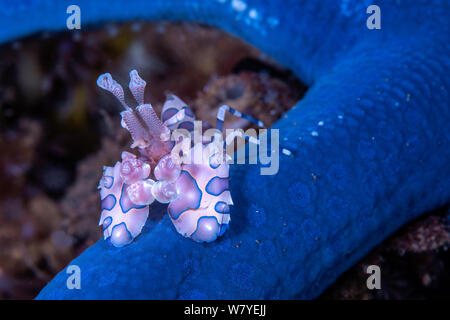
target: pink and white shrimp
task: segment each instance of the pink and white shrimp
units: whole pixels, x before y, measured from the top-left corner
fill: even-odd
[[[117,162],[114,167],[105,167],[99,185],[101,200],[101,215],[99,225],[103,225],[104,239],[117,247],[129,244],[140,234],[149,214],[149,207],[155,200],[162,203],[168,203],[168,214],[176,229],[180,234],[199,242],[212,242],[227,230],[230,220],[230,206],[233,204],[229,188],[229,165],[225,162],[225,145],[217,136],[209,143],[189,143],[188,159],[197,159],[193,162],[182,162],[174,151],[180,140],[171,141],[172,133],[179,128],[189,132],[193,132],[195,117],[190,108],[180,99],[170,94],[162,108],[161,120],[156,114],[151,105],[144,103],[144,93],[146,82],[140,78],[136,70],[131,70],[129,88],[138,104],[134,110],[125,103],[123,88],[106,72],[97,79],[98,86],[113,93],[125,109],[121,114],[123,127],[129,131],[133,140],[132,148],[137,148],[139,155],[126,152],[122,152],[122,162]],[[224,118],[226,111],[255,123],[262,127],[262,122],[223,105],[219,110],[217,118],[218,133],[222,130]],[[217,142],[221,143],[217,149]]]

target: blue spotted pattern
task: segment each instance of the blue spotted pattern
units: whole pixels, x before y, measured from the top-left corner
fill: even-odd
[[[217,196],[224,192],[224,191],[229,190],[229,179],[227,178],[223,178],[215,176],[207,184],[205,188],[206,192],[212,195]]]
[[[112,221],[112,217],[109,216],[104,219],[102,224],[103,230],[105,230],[111,225]]]
[[[178,219],[181,214],[189,210],[194,210],[199,208],[201,203],[202,197],[202,192],[198,186],[197,182],[193,176],[186,170],[182,170],[179,177],[177,181],[178,187],[180,194],[177,199],[171,202],[168,207],[168,212],[171,218],[175,220]],[[188,188],[189,192],[186,191]]]
[[[219,213],[228,214],[230,213],[230,209],[229,205],[225,202],[221,201],[218,201],[215,205],[215,211]]]
[[[105,176],[103,177],[104,181],[104,186],[105,188],[110,189],[114,183],[114,177],[110,176]]]
[[[110,194],[105,197],[105,198],[101,200],[101,210],[107,210],[109,211],[113,209],[116,204],[117,201],[115,196],[112,194]]]

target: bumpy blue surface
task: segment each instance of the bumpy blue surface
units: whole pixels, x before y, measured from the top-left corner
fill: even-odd
[[[192,298],[312,298],[317,296],[343,272],[399,227],[423,213],[450,202],[450,180],[449,33],[450,10],[449,1],[373,1],[381,7],[382,30],[366,29],[366,8],[372,1],[335,0],[307,1],[206,0],[174,1],[161,0],[131,1],[118,0],[92,1],[31,0],[10,2],[0,0],[0,42],[38,31],[65,28],[66,4],[79,3],[84,24],[109,20],[158,19],[200,21],[225,29],[260,48],[294,71],[310,88],[306,96],[274,126],[280,128],[283,143],[295,152],[294,158],[282,157],[278,176],[260,176],[258,166],[233,166],[231,173],[231,189],[235,204],[230,228],[221,240],[211,244],[200,245],[177,234],[167,217],[158,223],[147,225],[142,235],[131,245],[121,249],[110,248],[101,240],[72,262],[82,269],[82,290],[66,289],[67,275],[64,270],[41,291],[39,299],[88,298]]]

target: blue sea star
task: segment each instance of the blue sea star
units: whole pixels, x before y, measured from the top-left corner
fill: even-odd
[[[293,151],[294,157],[281,157],[279,174],[272,176],[260,176],[258,166],[233,166],[230,173],[234,205],[230,229],[223,238],[213,243],[200,245],[178,235],[167,217],[148,227],[134,243],[124,248],[110,248],[101,240],[70,263],[80,266],[82,273],[82,290],[68,290],[66,286],[67,275],[64,269],[40,292],[38,299],[102,298],[127,299],[149,298],[170,299],[221,298],[244,299],[279,298],[312,298],[317,296],[342,273],[398,228],[423,213],[448,203],[450,199],[450,100],[449,95],[450,53],[450,7],[448,1],[359,1],[345,0],[301,1],[251,0],[129,1],[119,0],[97,1],[79,0],[83,24],[139,19],[154,20],[198,21],[219,27],[248,41],[291,69],[309,88],[307,95],[273,126],[279,128],[283,143]],[[59,30],[65,28],[65,10],[72,1],[32,0],[11,3],[0,0],[0,41],[8,41],[40,30]],[[366,29],[366,7],[375,3],[382,9],[381,30]],[[265,214],[265,220],[256,227],[248,217],[256,208]],[[195,266],[196,272],[185,272],[187,265]]]

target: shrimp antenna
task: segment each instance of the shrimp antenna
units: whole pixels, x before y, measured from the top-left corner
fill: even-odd
[[[122,86],[115,81],[112,77],[110,73],[105,73],[101,75],[100,75],[98,79],[97,80],[97,85],[101,88],[110,92],[117,98],[125,109],[126,110],[131,110],[131,108],[125,103],[124,96],[124,92]]]
[[[146,82],[139,76],[137,70],[133,70],[129,73],[130,77],[129,88],[132,93],[133,96],[138,103],[138,105],[143,105],[144,103],[144,93],[146,85]]]

